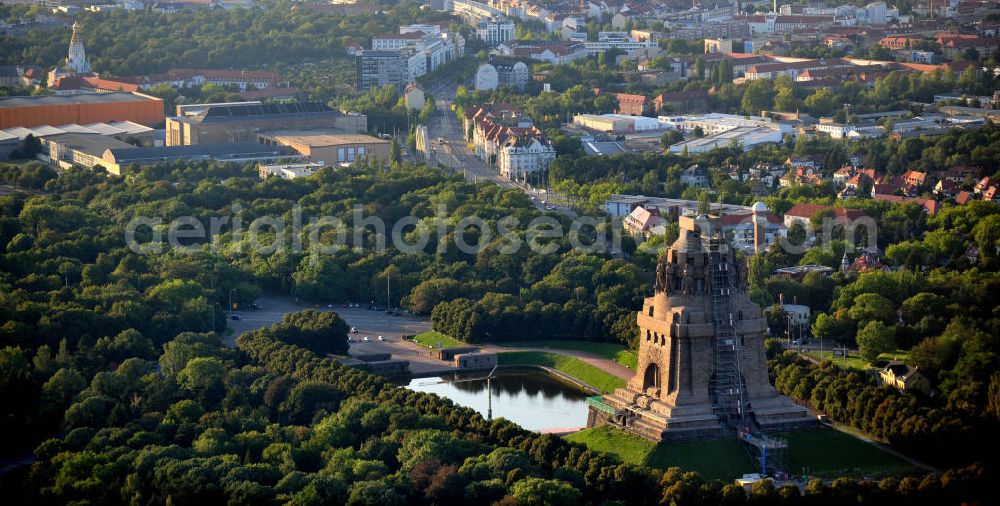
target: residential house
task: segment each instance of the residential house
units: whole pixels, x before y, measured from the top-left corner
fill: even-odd
[[[954,181],[947,179],[942,179],[937,182],[934,188],[933,192],[936,196],[944,198],[954,198],[957,194],[959,186]]]
[[[866,249],[864,249],[858,256],[848,267],[848,272],[857,273],[861,273],[873,271],[888,271],[889,267],[883,263],[876,252]]]
[[[754,213],[746,214],[723,214],[720,218],[720,227],[724,235],[730,239],[733,246],[745,252],[755,252]],[[778,238],[786,235],[787,229],[781,219],[772,213],[766,211],[765,240],[765,248],[775,242]]]
[[[663,225],[665,222],[656,208],[647,209],[642,206],[638,206],[622,220],[625,231],[637,236],[648,237],[657,233],[654,231],[665,231]]]
[[[686,169],[681,173],[680,178],[681,183],[689,186],[704,187],[708,187],[710,184],[710,175],[707,169],[696,164]]]
[[[886,366],[879,374],[882,381],[883,385],[898,389],[905,392],[916,391],[926,394],[930,393],[930,380],[924,376],[917,366],[913,366],[897,361],[893,361]]]
[[[929,183],[928,174],[924,172],[912,170],[907,170],[903,175],[903,180],[907,185],[920,188]]]

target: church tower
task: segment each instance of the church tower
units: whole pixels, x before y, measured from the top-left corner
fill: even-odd
[[[86,56],[83,43],[79,33],[79,26],[78,22],[74,22],[72,29],[73,30],[68,52],[67,65],[71,71],[77,74],[87,74],[91,72]]]
[[[734,430],[785,428],[810,421],[806,410],[778,393],[769,382],[764,343],[767,324],[758,305],[750,300],[746,286],[746,265],[721,235],[721,221],[717,218],[680,216],[680,235],[657,265],[653,296],[645,299],[642,310],[637,316],[639,349],[636,373],[626,386],[591,403],[588,425],[608,423],[653,440],[677,439],[721,436]]]

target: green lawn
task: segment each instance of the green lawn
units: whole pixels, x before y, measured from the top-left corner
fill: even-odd
[[[431,330],[417,335],[414,337],[414,341],[424,347],[432,347],[437,348],[439,342],[445,347],[469,346],[468,344],[457,340],[439,332]]]
[[[679,467],[685,470],[696,471],[706,478],[712,479],[729,480],[755,471],[751,462],[738,441],[734,438],[678,442],[656,443],[608,426],[589,428],[567,436],[567,440],[584,444],[592,450],[602,451],[616,455],[625,463],[640,464],[662,469],[673,467]]]
[[[792,473],[801,473],[803,467],[808,467],[810,474],[833,478],[841,476],[865,476],[908,472],[916,469],[906,462],[874,445],[842,432],[828,428],[814,430],[785,433],[789,443],[788,468]]]
[[[829,360],[842,367],[864,371],[874,367],[861,359],[857,353],[849,353],[846,360],[842,356],[834,357],[832,351],[825,350],[821,353],[816,350],[812,350],[804,354],[815,359],[822,360]],[[880,354],[878,358],[882,361],[900,360],[905,361],[909,354],[904,350],[897,350],[893,352]]]
[[[512,343],[502,343],[506,345],[531,348],[550,348],[583,351],[614,361],[632,370],[636,369],[637,357],[635,352],[620,344],[567,340],[540,340],[538,341],[528,341]]]
[[[583,444],[592,450],[610,453],[627,463],[640,464],[662,469],[676,467],[697,472],[709,479],[728,480],[757,471],[739,441],[734,438],[678,442],[655,443],[608,426],[601,426],[583,430],[567,436],[567,440]],[[915,469],[899,458],[857,438],[832,429],[818,429],[781,434],[789,441],[788,470],[794,474],[800,473],[807,466],[811,475],[832,478],[843,476],[865,476],[907,473]]]
[[[592,386],[604,392],[610,392],[625,385],[625,380],[614,376],[573,357],[544,352],[524,351],[504,352],[498,354],[499,365],[528,365],[549,367],[564,373]]]

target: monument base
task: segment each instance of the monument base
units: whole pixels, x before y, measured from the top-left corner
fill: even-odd
[[[629,388],[619,388],[614,393],[603,396],[599,401],[590,402],[587,427],[607,424],[655,442],[715,438],[729,436],[732,431],[723,425],[710,403],[674,406]],[[817,424],[806,408],[797,405],[783,395],[752,400],[751,407],[754,419],[762,431],[767,432],[805,428]]]

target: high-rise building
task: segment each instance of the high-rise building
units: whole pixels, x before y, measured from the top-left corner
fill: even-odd
[[[375,88],[390,85],[395,85],[402,91],[403,87],[407,81],[409,64],[408,60],[405,55],[397,51],[366,50],[356,57],[357,77],[357,91],[362,92]]]

